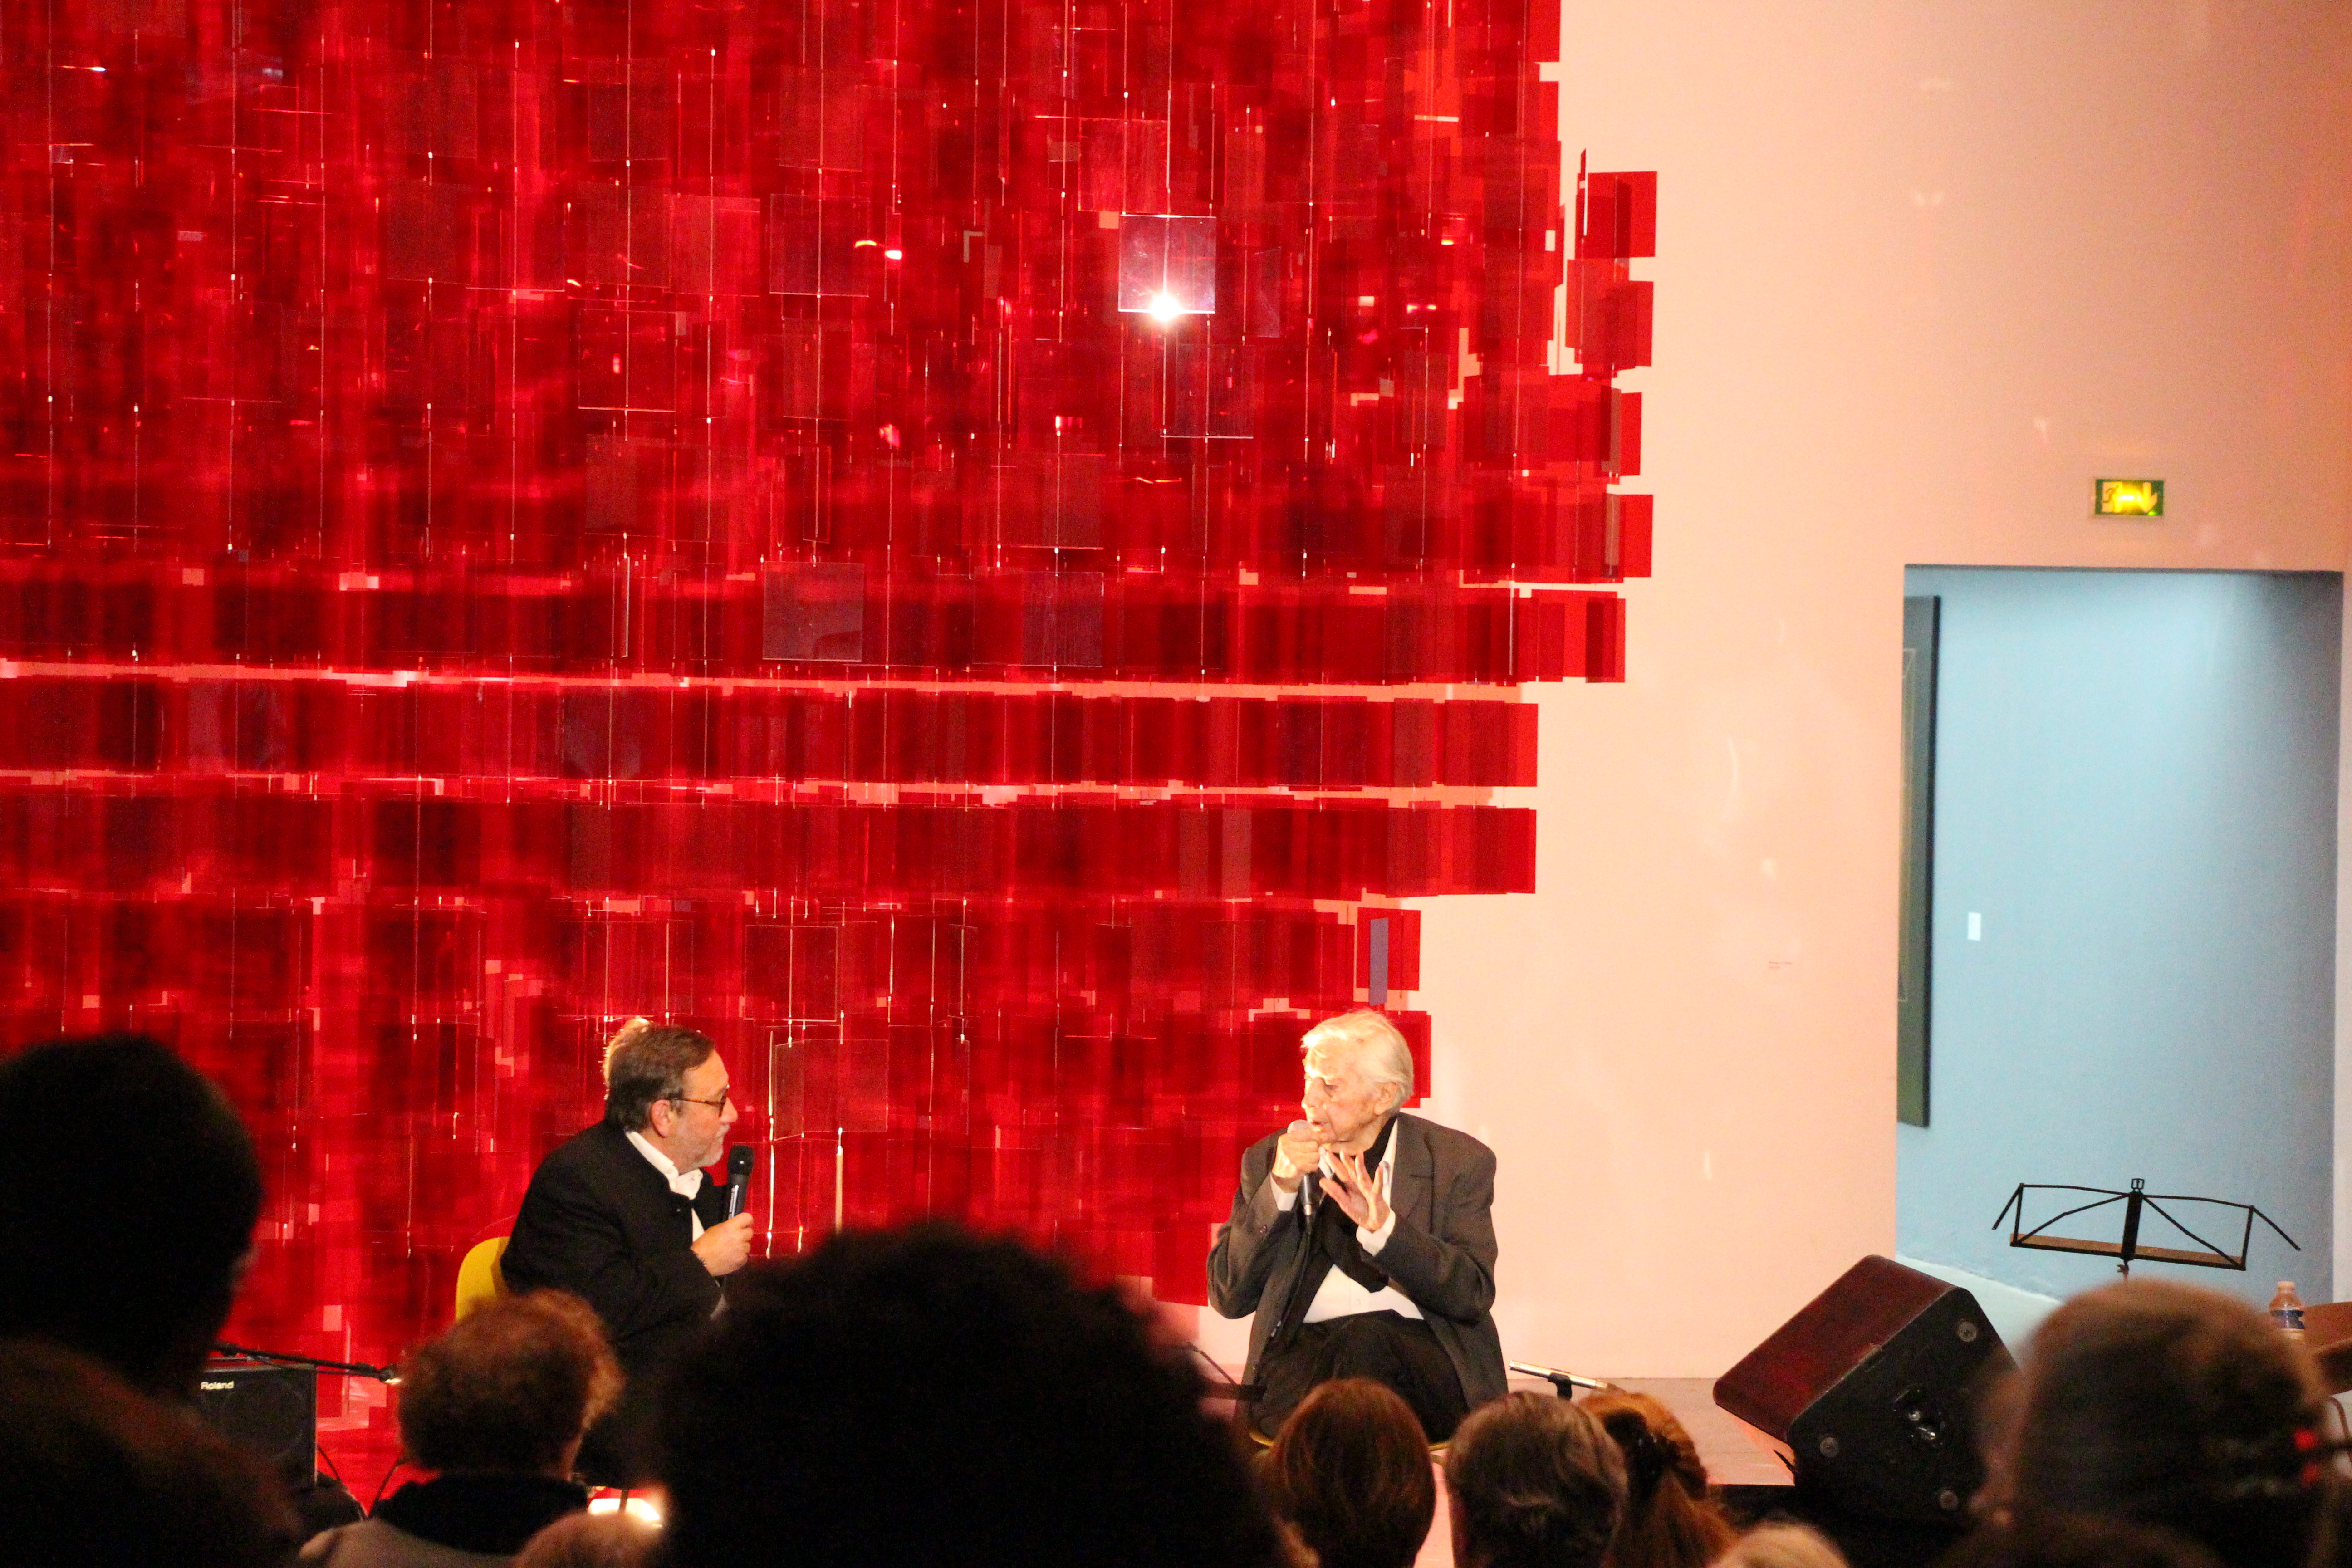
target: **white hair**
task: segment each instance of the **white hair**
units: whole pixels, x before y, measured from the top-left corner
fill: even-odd
[[[1310,1058],[1319,1053],[1338,1049],[1349,1050],[1373,1084],[1396,1086],[1398,1092],[1391,1109],[1399,1109],[1415,1093],[1415,1068],[1409,1044],[1395,1026],[1383,1013],[1367,1006],[1324,1020],[1308,1030],[1302,1038],[1302,1049]]]

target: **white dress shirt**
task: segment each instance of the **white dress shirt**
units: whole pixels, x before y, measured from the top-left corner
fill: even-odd
[[[1368,1289],[1335,1266],[1326,1275],[1302,1320],[1308,1324],[1350,1315],[1388,1310],[1419,1321],[1424,1315],[1412,1300],[1391,1284],[1376,1290]],[[1390,1196],[1394,1178],[1394,1138],[1371,1174],[1390,1212],[1378,1230],[1358,1230],[1358,1243],[1366,1255],[1376,1258],[1393,1233],[1397,1215]],[[1299,1189],[1287,1194],[1276,1188],[1276,1200],[1279,1211],[1289,1212],[1308,1184],[1303,1179]],[[1330,1151],[1326,1148],[1317,1167],[1319,1174],[1336,1174],[1336,1162]],[[1318,1188],[1309,1205],[1331,1201]]]
[[[671,1191],[688,1199],[693,1238],[698,1240],[706,1228],[698,1213],[692,1207],[692,1201],[699,1195],[705,1173],[699,1168],[681,1173],[668,1157],[637,1131],[629,1131],[625,1135],[664,1178]]]

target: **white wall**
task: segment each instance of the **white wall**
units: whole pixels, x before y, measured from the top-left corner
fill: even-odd
[[[2352,363],[2351,15],[2316,3],[1723,4],[1569,4],[1561,76],[1563,138],[1602,167],[1661,172],[1656,368],[1628,380],[1648,393],[1645,441],[1660,520],[1656,580],[1633,586],[1628,683],[1543,689],[1542,786],[1518,795],[1541,809],[1538,894],[1428,903],[1423,1000],[1437,1020],[1433,1114],[1486,1136],[1501,1155],[1501,1321],[1509,1354],[1628,1376],[1717,1373],[1863,1252],[1895,1248],[1893,1073],[1899,613],[1905,563],[2343,569]],[[2165,477],[2170,514],[2160,522],[2093,521],[2087,490],[2095,474]]]

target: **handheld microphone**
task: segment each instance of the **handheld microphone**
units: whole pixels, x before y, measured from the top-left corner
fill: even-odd
[[[725,1215],[730,1220],[742,1212],[754,1163],[754,1152],[749,1145],[738,1144],[731,1149],[729,1158],[729,1178]]]

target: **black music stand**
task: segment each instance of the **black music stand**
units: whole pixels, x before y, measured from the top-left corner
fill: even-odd
[[[2189,1266],[2246,1271],[2252,1221],[2259,1218],[2296,1251],[2302,1248],[2275,1222],[2252,1205],[2185,1194],[2147,1194],[2143,1178],[2134,1178],[2127,1192],[2068,1184],[2019,1184],[1992,1224],[1995,1230],[2014,1213],[2010,1242],[2011,1247],[2115,1258],[2120,1273],[2128,1277],[2132,1262],[2143,1259]],[[2241,1242],[2235,1254],[2226,1252],[2193,1231],[2161,1205],[2166,1203],[2197,1203],[2239,1212],[2242,1216]],[[2121,1237],[2110,1240],[2049,1235],[2048,1228],[2063,1219],[2119,1203],[2123,1205]],[[2028,1193],[2078,1193],[2096,1194],[2094,1200],[2066,1208],[2029,1229],[2025,1227]],[[2197,1249],[2147,1245],[2139,1240],[2143,1221],[2149,1211],[2189,1240],[2200,1244]]]

